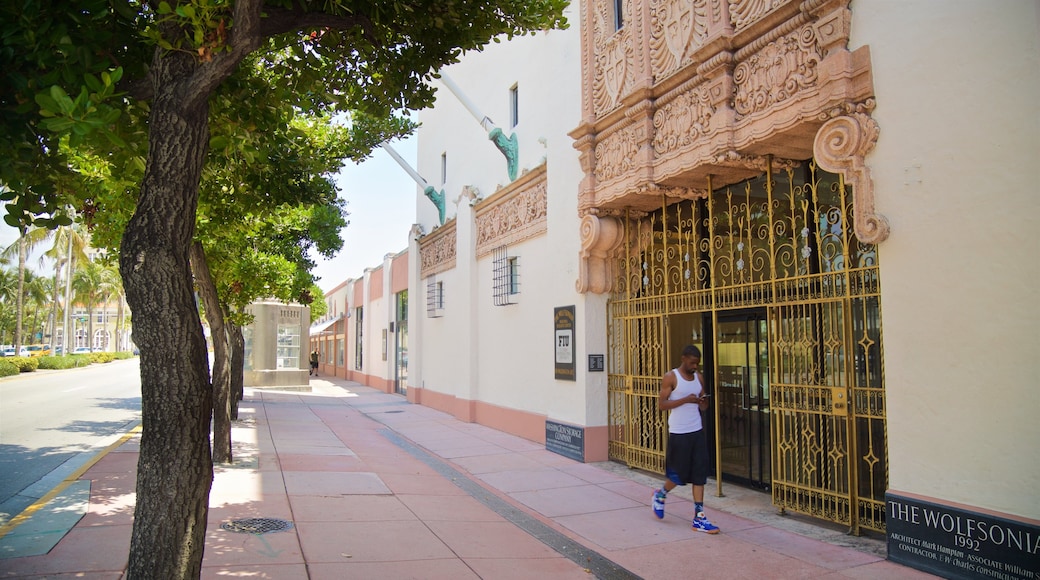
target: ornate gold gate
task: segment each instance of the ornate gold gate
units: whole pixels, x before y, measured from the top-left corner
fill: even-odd
[[[859,242],[853,233],[852,194],[839,176],[817,169],[812,163],[787,163],[774,175],[770,166],[759,178],[705,193],[701,198],[670,204],[663,197],[660,211],[627,216],[616,285],[610,302],[609,407],[611,430],[610,456],[631,466],[662,473],[668,422],[655,406],[661,376],[678,361],[678,352],[688,343],[698,344],[704,353],[704,366],[712,389],[725,384],[711,358],[720,346],[718,317],[750,311],[765,312],[768,332],[768,384],[758,406],[769,428],[768,483],[777,506],[848,525],[852,531],[884,529],[884,491],[888,487],[879,287],[876,246]],[[713,406],[716,443],[721,423],[718,404]]]

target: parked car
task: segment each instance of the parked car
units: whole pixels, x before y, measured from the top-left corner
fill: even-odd
[[[28,355],[26,355],[30,357],[34,357],[49,356],[51,353],[51,349],[50,345],[42,345],[39,344],[35,345],[31,345],[27,347]]]
[[[16,348],[12,346],[10,347],[5,347],[3,350],[3,356],[8,357],[19,356],[23,356],[25,357],[30,356],[29,353],[28,348],[23,346],[16,355]]]
[[[92,352],[92,349],[88,347],[76,347],[72,352],[72,354],[88,354]]]

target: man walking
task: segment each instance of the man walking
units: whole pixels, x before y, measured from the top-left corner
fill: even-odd
[[[665,501],[668,492],[678,486],[691,484],[695,506],[695,516],[692,522],[692,529],[710,534],[718,534],[720,530],[706,518],[703,509],[704,487],[709,469],[707,443],[700,412],[707,409],[709,394],[705,393],[703,376],[699,369],[701,353],[695,346],[689,345],[682,350],[680,366],[664,375],[658,399],[658,410],[670,410],[669,421],[669,435],[666,452],[666,480],[661,488],[655,491],[652,500],[653,513],[659,518],[663,518]]]
[[[319,353],[316,348],[310,355],[310,370],[309,374],[316,376],[318,375]]]

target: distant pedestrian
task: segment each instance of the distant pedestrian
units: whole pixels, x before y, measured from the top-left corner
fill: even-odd
[[[309,375],[319,376],[318,375],[319,354],[316,348],[310,355],[310,370]]]
[[[659,518],[663,518],[665,501],[668,492],[678,486],[692,484],[692,493],[695,503],[695,515],[692,522],[692,529],[710,534],[718,534],[720,530],[706,518],[703,506],[704,487],[709,469],[707,442],[702,422],[701,411],[707,410],[709,394],[705,393],[703,376],[699,368],[701,353],[695,346],[689,345],[682,350],[680,366],[663,376],[658,399],[658,410],[671,410],[669,417],[669,435],[667,445],[665,466],[666,478],[662,488],[655,491],[652,500],[653,513]]]

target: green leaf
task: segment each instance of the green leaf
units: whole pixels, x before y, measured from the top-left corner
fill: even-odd
[[[159,5],[159,15],[166,15],[172,13],[172,9],[169,3],[165,1],[161,1]]]
[[[49,94],[43,93],[37,93],[35,96],[35,100],[40,106],[42,115],[50,117],[55,115],[59,111],[59,107],[57,103]]]
[[[61,87],[57,85],[53,85],[50,89],[50,96],[57,104],[59,113],[70,114],[75,108],[73,101]]]

